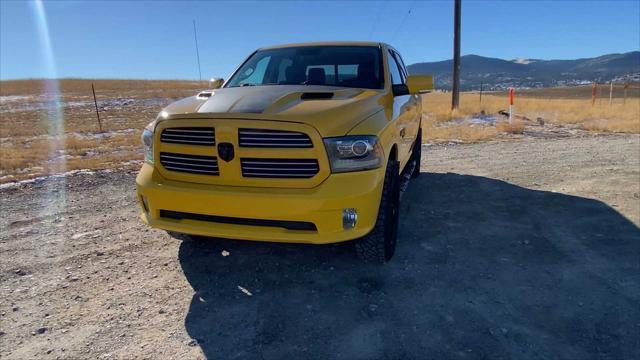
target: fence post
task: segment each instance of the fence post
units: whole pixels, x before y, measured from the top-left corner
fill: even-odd
[[[613,87],[613,81],[611,81],[610,84],[610,92],[609,103],[610,107],[612,105],[612,101]]]
[[[597,86],[596,82],[593,82],[592,85],[592,108],[595,104],[597,91]]]
[[[514,88],[510,88],[509,91],[509,103],[510,101],[509,110],[509,123],[513,122],[512,121],[513,112],[514,98],[515,92]]]
[[[482,96],[483,88],[483,84],[481,81],[480,92],[480,97],[479,102],[480,100],[480,106],[482,103]]]
[[[99,132],[102,132],[101,122],[100,120],[96,97],[95,92],[94,85],[92,82],[91,86],[94,100],[94,102],[99,128]]]

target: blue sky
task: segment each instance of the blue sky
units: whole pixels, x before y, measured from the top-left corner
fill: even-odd
[[[451,59],[453,1],[393,1],[309,2],[287,1],[278,2],[134,1],[53,1],[44,3],[53,56],[47,58],[46,49],[39,37],[38,23],[34,3],[19,1],[0,0],[0,79],[49,77],[52,58],[58,77],[198,79],[192,21],[196,19],[203,78],[226,76],[251,52],[258,47],[281,43],[330,40],[371,40],[388,42],[400,50],[407,63]],[[640,46],[640,1],[479,1],[463,0],[462,53],[510,59],[519,58],[567,59],[638,50]]]

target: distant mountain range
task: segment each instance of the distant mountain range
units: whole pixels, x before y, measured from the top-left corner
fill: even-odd
[[[610,54],[597,57],[571,60],[557,60],[523,59],[506,60],[475,55],[461,56],[461,90],[478,90],[482,84],[484,89],[491,90],[498,90],[510,87],[527,88],[588,84],[593,81],[601,82],[616,81],[640,81],[640,51],[635,51],[619,54]],[[417,63],[407,66],[410,74],[433,74],[435,78],[436,88],[445,89],[451,89],[453,60]]]

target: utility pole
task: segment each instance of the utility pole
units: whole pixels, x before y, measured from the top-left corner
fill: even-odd
[[[196,23],[194,18],[193,23],[194,36],[196,49],[197,60],[199,75],[199,81],[202,81],[201,71],[201,67],[200,62],[198,45],[196,27]]]
[[[453,67],[452,97],[452,110],[459,109],[460,72],[460,54],[461,10],[461,0],[454,0],[454,44]]]

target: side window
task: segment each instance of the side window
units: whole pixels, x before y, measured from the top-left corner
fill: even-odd
[[[387,60],[388,58],[388,66],[391,77],[391,81],[392,85],[397,85],[404,84],[405,80],[403,75],[400,71],[400,68],[395,59],[392,52],[390,51],[389,50]]]
[[[401,71],[404,76],[406,83],[406,79],[408,76],[408,72],[407,72],[405,64],[402,58],[399,53],[395,52],[394,52],[396,60],[400,66]]]

